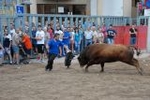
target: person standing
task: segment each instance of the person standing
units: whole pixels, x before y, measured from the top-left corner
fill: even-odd
[[[52,38],[53,40],[54,31],[53,27],[53,23],[49,23],[51,24],[48,24],[48,32],[51,40]]]
[[[56,35],[57,33],[61,36],[59,36],[59,41],[62,42],[63,42],[63,38],[64,34],[60,27],[61,26],[57,26],[55,32]],[[63,44],[61,47],[62,51],[62,55],[58,56],[61,57],[62,57],[64,53],[64,49],[63,51],[64,47]]]
[[[92,41],[93,44],[97,43],[98,34],[96,30],[96,27],[94,26],[92,26],[92,32],[93,36]]]
[[[13,58],[13,63],[18,65],[19,63],[19,51],[20,37],[19,35],[21,31],[18,27],[16,30],[16,34],[15,32],[12,36],[12,44]]]
[[[3,64],[4,56],[4,49],[1,43],[0,44],[0,66],[4,65]]]
[[[132,26],[129,30],[130,38],[130,45],[134,45],[133,46],[135,45],[137,41],[136,36],[137,38],[137,29],[135,28],[135,24],[132,24]]]
[[[45,39],[45,34],[43,30],[42,29],[41,25],[38,25],[38,31],[36,33],[36,37],[35,38],[37,41],[37,46],[39,57],[39,58],[41,61],[42,63],[44,60],[44,49],[45,45],[44,47]]]
[[[88,27],[86,31],[84,32],[85,40],[85,47],[92,44],[93,32],[91,31],[91,27]]]
[[[101,28],[99,28],[98,31],[97,43],[101,43],[99,44],[104,43],[104,35]]]
[[[114,37],[115,37],[117,33],[116,32],[113,28],[111,24],[109,28],[107,31],[107,43],[110,44],[114,44]]]
[[[9,59],[9,63],[12,64],[12,59],[11,50],[12,38],[10,34],[8,34],[8,30],[5,30],[4,32],[4,36],[3,45],[5,53],[8,55]]]
[[[62,42],[64,45],[65,46],[68,48],[70,48],[70,44],[69,46],[70,42],[70,39],[71,37],[69,32],[66,27],[65,29],[64,27],[64,31],[63,40]],[[63,57],[66,53],[66,49],[65,51],[63,50],[64,51],[63,54],[64,52]]]
[[[27,55],[28,64],[30,62],[30,58],[31,54],[32,44],[30,38],[30,36],[28,34],[24,33],[22,33],[22,42],[24,46],[25,51]]]
[[[36,35],[36,33],[37,31],[35,26],[33,26],[32,29],[32,38],[31,36],[32,40],[32,43],[34,54],[37,54],[37,40],[35,39]]]
[[[45,71],[51,71],[53,68],[53,62],[55,58],[59,55],[61,55],[62,51],[61,53],[61,46],[62,44],[59,40],[59,36],[61,36],[57,33],[55,33],[54,36],[54,38],[49,41],[48,44],[47,50],[48,52],[48,62],[45,68]]]

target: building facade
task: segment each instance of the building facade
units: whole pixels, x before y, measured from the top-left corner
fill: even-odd
[[[16,13],[16,5],[23,5],[25,10],[24,12],[26,13],[37,14],[61,14],[78,15],[92,15],[111,16],[120,16],[135,17],[137,14],[137,9],[136,5],[140,0],[102,0],[0,0],[0,14],[8,14],[12,15]]]
[[[137,14],[137,9],[136,4],[141,0],[111,0],[113,1],[107,0],[31,0],[31,2],[30,9],[31,13],[48,14],[66,14],[83,15],[93,15],[110,16],[120,16],[135,17]]]

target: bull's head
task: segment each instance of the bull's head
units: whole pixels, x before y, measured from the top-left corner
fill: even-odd
[[[80,56],[76,59],[78,59],[80,66],[80,67],[84,67],[87,63],[87,60]]]

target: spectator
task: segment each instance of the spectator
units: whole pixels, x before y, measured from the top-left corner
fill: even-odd
[[[25,33],[23,33],[22,36],[22,42],[24,46],[24,49],[27,55],[28,64],[30,62],[30,58],[31,54],[32,45],[29,35],[28,35]]]
[[[106,33],[107,29],[105,23],[103,23],[101,29],[104,35],[104,43],[107,43],[107,31]]]
[[[52,22],[51,24],[48,24],[48,32],[50,36],[50,39],[53,39],[54,31]]]
[[[69,48],[70,40],[70,36],[71,38],[69,31],[65,28],[64,27],[64,32],[63,41],[62,41],[65,47],[66,46],[68,48]],[[64,53],[64,55],[65,55],[65,54]]]
[[[38,31],[36,33],[36,37],[35,38],[37,41],[37,48],[40,61],[43,62],[44,60],[44,47],[45,49],[44,45],[45,39],[45,34],[43,30],[42,29],[41,25],[38,25]]]
[[[97,40],[98,34],[96,30],[96,28],[97,27],[93,26],[92,27],[93,39],[92,37],[93,40],[92,41],[93,43],[97,43]]]
[[[111,24],[109,28],[107,31],[107,43],[110,44],[114,44],[114,37],[116,36],[116,32],[113,28]]]
[[[88,27],[86,31],[84,32],[85,38],[85,46],[91,45],[92,43],[93,33],[92,35],[91,27]]]
[[[7,30],[5,30],[4,33],[4,38],[3,45],[5,53],[8,55],[9,59],[9,63],[12,64],[12,61],[11,50],[12,38],[10,34],[9,35]]]
[[[92,27],[93,23],[92,23],[90,18],[88,18],[84,23],[83,27],[84,29],[84,30],[88,28],[88,27]]]
[[[50,36],[48,32],[48,28],[46,27],[44,27],[43,30],[45,34],[45,38],[44,36],[45,40],[45,46],[46,46],[50,38]]]
[[[13,63],[18,65],[19,63],[19,49],[20,39],[19,32],[20,34],[20,29],[18,29],[20,28],[16,29],[16,33],[13,34],[12,39],[12,43],[13,57]]]
[[[75,50],[77,54],[80,52],[80,45],[81,41],[79,32],[78,28],[75,28],[75,33],[74,37],[75,45]]]
[[[3,64],[4,54],[4,49],[1,43],[0,44],[0,66],[4,65]]]
[[[136,42],[137,38],[136,40],[137,34],[137,30],[134,23],[133,25],[132,23],[132,27],[129,29],[130,39],[130,45],[134,45],[135,47]]]
[[[80,41],[80,51],[83,50],[84,42],[84,32],[82,26],[83,25],[79,25],[78,29],[79,28]]]
[[[101,28],[99,28],[98,32],[97,36],[98,34],[97,39],[97,43],[104,43],[104,35]]]
[[[55,34],[59,34],[60,36],[59,37],[59,41],[62,42],[63,42],[63,38],[64,34],[62,30],[61,30],[59,26],[57,26],[56,29]],[[59,56],[63,56],[64,52],[63,48],[64,50],[64,46],[62,45],[61,44],[62,53],[63,54]]]
[[[37,51],[37,41],[35,37],[36,37],[36,31],[37,33],[36,27],[33,27],[32,30],[32,41],[33,51],[36,55]]]
[[[75,33],[73,28],[69,28],[68,30],[70,34],[70,46],[69,46],[73,54],[74,52],[74,37]]]
[[[11,24],[10,30],[10,34],[12,37],[14,33],[15,35],[15,32],[16,34],[15,29],[13,24]]]

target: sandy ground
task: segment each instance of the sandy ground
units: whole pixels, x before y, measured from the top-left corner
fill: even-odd
[[[88,73],[85,73],[83,69],[80,68],[78,63],[76,59],[72,60],[72,64],[70,69],[66,69],[63,64],[63,58],[58,60],[58,59],[55,60],[54,69],[50,72],[45,72],[44,69],[46,63],[38,63],[35,61],[28,65],[13,66],[7,65],[0,67],[0,100],[150,100],[150,57],[145,57],[143,58],[139,58],[139,61],[141,66],[144,70],[144,75],[142,76],[139,74],[135,68],[129,65],[119,62],[106,64],[105,67],[105,72],[103,73],[99,73],[100,67],[99,65],[95,65],[90,67]]]

